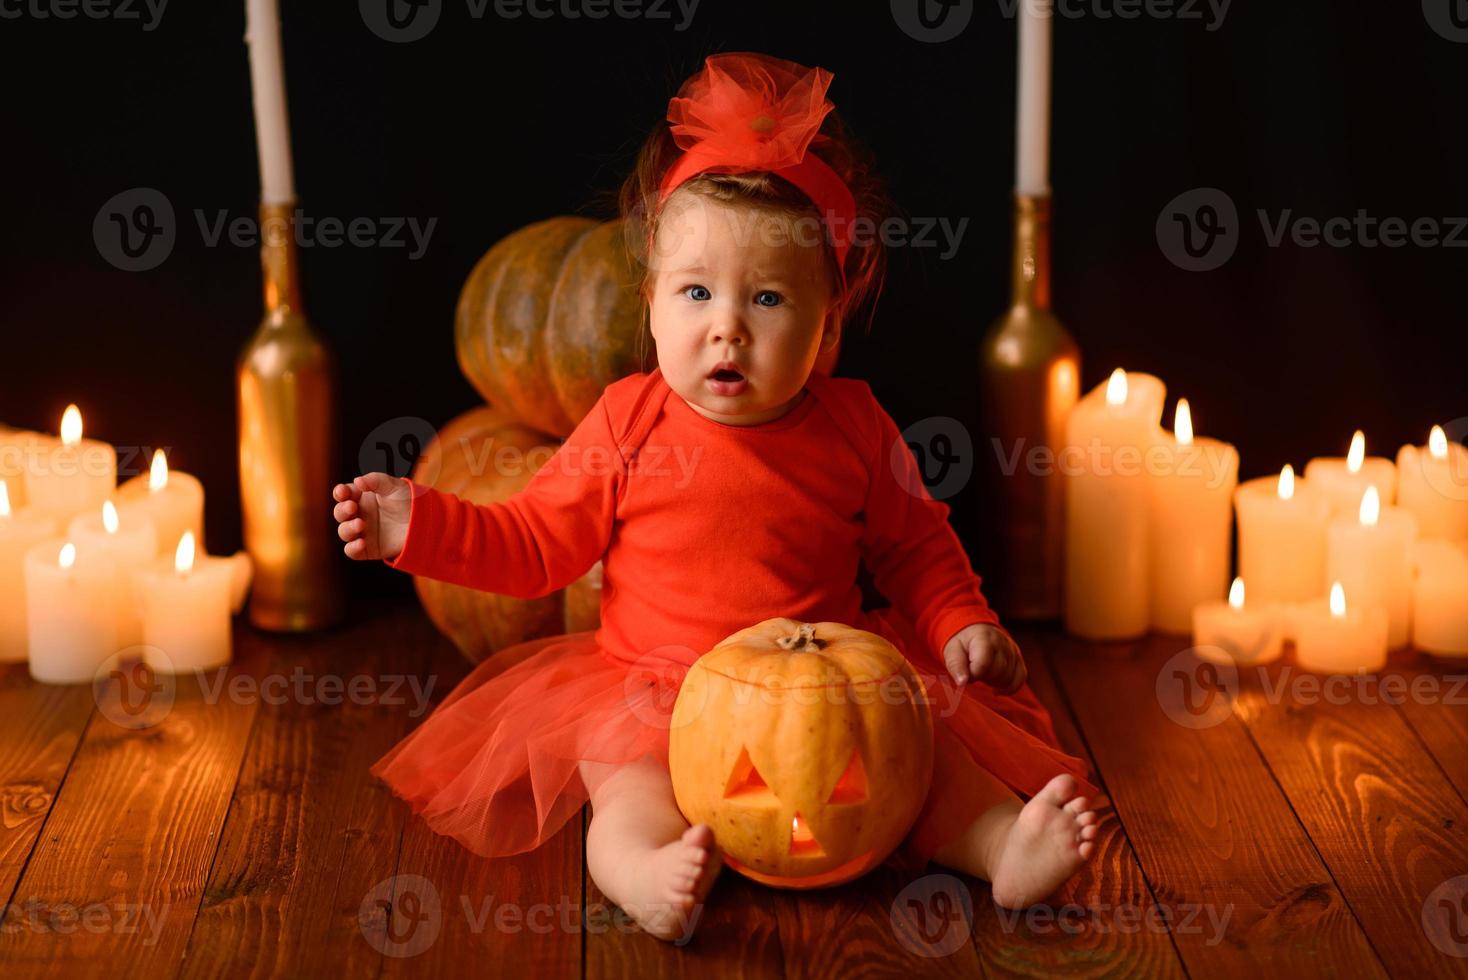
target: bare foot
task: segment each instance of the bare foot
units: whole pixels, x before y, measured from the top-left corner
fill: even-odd
[[[1098,819],[1085,797],[1076,795],[1077,781],[1067,773],[1051,779],[1021,810],[1007,834],[992,879],[992,899],[1002,907],[1016,909],[1025,908],[1044,899],[1077,871],[1094,850]]]
[[[679,839],[657,849],[647,858],[640,861],[640,867],[626,879],[626,885],[631,893],[617,903],[648,933],[662,940],[686,942],[691,936],[701,911],[702,904],[714,882],[722,865],[722,859],[711,829],[706,823],[691,826]]]

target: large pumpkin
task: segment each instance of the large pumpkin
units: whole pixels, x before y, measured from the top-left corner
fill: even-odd
[[[711,824],[727,865],[758,882],[785,888],[812,888],[851,880],[881,863],[907,835],[927,795],[933,767],[932,720],[922,685],[903,655],[881,636],[833,622],[805,623],[777,617],[731,635],[699,659],[684,678],[672,713],[669,749],[670,770],[677,803],[689,822]]]
[[[589,609],[590,603],[599,600],[600,566],[563,592],[528,600],[471,589],[415,575],[415,587],[427,615],[469,660],[477,663],[496,650],[534,638],[596,626],[597,615]],[[503,413],[489,406],[469,411],[445,425],[417,460],[411,478],[477,504],[502,501],[522,489],[558,447],[546,437],[509,421]],[[566,593],[574,589],[586,596],[576,602],[574,617],[566,619]]]
[[[650,334],[640,343],[645,316],[637,288],[642,269],[629,258],[621,220],[601,223],[585,217],[556,217],[521,228],[495,244],[474,268],[461,291],[456,314],[456,350],[462,372],[487,401],[527,427],[564,438],[569,435],[612,381],[656,366],[656,353]],[[819,359],[816,369],[827,375],[833,372],[840,346]]]

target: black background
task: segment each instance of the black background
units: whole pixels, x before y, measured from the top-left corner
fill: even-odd
[[[1381,456],[1464,414],[1468,343],[1461,289],[1468,248],[1268,245],[1257,215],[1438,218],[1468,215],[1463,186],[1468,47],[1435,33],[1417,1],[1235,0],[1220,25],[1199,5],[1200,19],[1114,16],[1114,0],[1089,0],[1056,21],[1052,181],[1056,197],[1055,307],[1083,348],[1085,389],[1120,365],[1157,374],[1191,403],[1199,432],[1237,444],[1245,479],[1343,451],[1355,426]],[[955,40],[925,44],[900,31],[886,2],[811,3],[702,0],[684,31],[671,19],[473,18],[464,0],[446,0],[437,28],[417,43],[389,44],[367,29],[355,3],[284,0],[283,29],[298,195],[309,216],[438,219],[426,255],[410,262],[404,249],[308,248],[303,255],[308,311],[340,358],[341,478],[355,474],[361,440],[378,424],[405,415],[441,423],[479,401],[454,364],[451,317],[461,281],[491,243],[521,225],[560,213],[600,214],[677,85],[715,50],[757,50],[835,71],[831,97],[874,154],[906,214],[968,221],[958,254],[944,261],[936,248],[898,248],[871,336],[848,336],[838,373],[867,379],[899,425],[946,414],[977,428],[976,345],[1007,299],[1010,189],[1013,180],[1014,24],[997,0],[974,1],[972,20]],[[208,490],[206,539],[217,554],[240,546],[232,364],[261,314],[259,261],[253,248],[205,244],[193,213],[253,217],[259,188],[242,2],[172,2],[152,32],[137,20],[35,17],[36,0],[3,0],[0,39],[6,205],[0,232],[0,421],[53,432],[68,401],[81,405],[89,435],[125,446],[169,446],[173,465],[199,475]],[[178,243],[161,267],[131,274],[112,267],[94,245],[92,221],[109,197],[137,186],[162,190],[178,214]],[[1163,255],[1154,232],[1159,213],[1176,195],[1200,186],[1223,189],[1241,214],[1237,254],[1216,272],[1183,272]],[[948,503],[980,573],[987,565],[974,533],[983,503],[977,485]],[[353,587],[367,593],[407,589],[406,575],[348,560]]]

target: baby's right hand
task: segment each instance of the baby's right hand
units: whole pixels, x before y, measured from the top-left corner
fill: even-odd
[[[348,557],[359,560],[383,559],[390,560],[400,555],[406,539],[411,507],[411,489],[408,481],[382,472],[372,472],[355,478],[350,484],[337,484],[332,491],[333,499],[337,501],[332,514],[339,523],[338,534],[345,543],[343,550]]]

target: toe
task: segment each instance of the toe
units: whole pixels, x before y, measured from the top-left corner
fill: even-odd
[[[1058,808],[1062,806],[1069,800],[1075,797],[1077,783],[1073,776],[1065,772],[1052,778],[1038,793],[1036,797]]]
[[[1073,814],[1079,814],[1086,811],[1089,806],[1089,800],[1083,796],[1077,796],[1065,803],[1065,809]]]
[[[1083,860],[1089,859],[1090,856],[1095,847],[1094,841],[1087,840],[1080,843],[1078,847],[1078,853]]]
[[[1079,832],[1079,838],[1083,841],[1088,841],[1094,839],[1097,835],[1099,828],[1095,824],[1081,828]]]
[[[1088,810],[1078,815],[1076,822],[1082,826],[1090,826],[1099,822],[1099,818],[1094,810]]]

